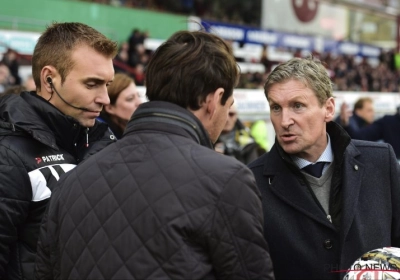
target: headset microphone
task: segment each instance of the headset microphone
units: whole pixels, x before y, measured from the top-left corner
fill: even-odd
[[[64,99],[62,97],[55,88],[52,82],[52,79],[49,75],[46,79],[46,81],[50,84],[51,88],[55,91],[62,101],[69,106],[75,109],[84,111],[89,112],[96,112],[83,107],[78,107],[71,104]]]

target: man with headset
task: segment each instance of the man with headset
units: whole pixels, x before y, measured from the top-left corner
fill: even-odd
[[[114,74],[112,60],[117,51],[117,44],[89,26],[79,23],[55,23],[47,28],[38,41],[32,57],[32,70],[37,92],[23,92],[19,95],[5,95],[0,100],[0,279],[33,279],[33,274],[39,228],[43,214],[52,192],[52,186],[63,174],[71,170],[79,163],[103,148],[115,139],[108,129],[107,125],[96,121],[104,105],[109,103],[107,87],[113,80]]]

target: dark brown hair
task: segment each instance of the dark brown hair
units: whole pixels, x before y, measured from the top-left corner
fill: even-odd
[[[173,35],[156,50],[152,57],[146,70],[146,95],[150,101],[165,101],[174,103],[184,108],[189,109],[196,110],[200,108],[200,103],[206,99],[207,95],[213,92],[220,87],[224,89],[222,101],[222,105],[226,104],[227,99],[233,94],[233,89],[237,84],[240,72],[231,48],[225,41],[218,36],[201,31],[179,31]]]
[[[110,104],[113,105],[115,104],[121,92],[125,89],[132,83],[134,83],[134,80],[129,76],[125,74],[121,73],[117,73],[115,76],[113,81],[108,88],[108,93],[110,100]]]
[[[46,29],[44,33],[40,37],[35,47],[32,59],[32,71],[34,80],[37,88],[40,89],[40,75],[42,70],[46,65],[50,65],[56,68],[61,77],[62,84],[74,65],[71,56],[73,51],[77,46],[86,45],[107,57],[114,58],[117,52],[117,43],[110,40],[105,36],[91,27],[81,23],[69,22],[67,23],[54,23]]]

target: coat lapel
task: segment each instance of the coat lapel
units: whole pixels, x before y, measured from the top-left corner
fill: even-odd
[[[364,165],[355,158],[360,154],[356,147],[351,143],[348,147],[343,163],[344,164],[343,168],[342,193],[343,200],[342,217],[341,235],[342,239],[341,242],[344,241],[348,233],[354,218],[356,208],[358,203],[361,186],[362,177],[365,169]]]
[[[284,162],[279,156],[276,147],[270,151],[270,155],[264,165],[263,176],[267,177],[266,181],[272,193],[273,193],[284,202],[315,221],[335,230],[335,228],[328,220],[324,212],[317,204],[314,200],[305,182],[305,179],[300,176],[302,176],[300,170],[297,177],[290,168]]]

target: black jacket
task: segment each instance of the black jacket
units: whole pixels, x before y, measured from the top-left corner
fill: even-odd
[[[45,100],[34,93],[25,92],[20,95],[6,95],[0,99],[0,260],[0,279],[33,279],[34,265],[38,235],[41,221],[52,187],[61,175],[75,167],[82,160],[101,149],[111,142],[114,136],[110,134],[105,124],[97,124],[88,130],[82,127],[73,119],[66,116]],[[88,147],[86,147],[86,133],[88,133]]]
[[[345,127],[346,130],[352,138],[373,141],[383,140],[385,142],[391,144],[395,152],[397,159],[400,160],[400,114],[398,113],[394,115],[386,115],[376,120],[370,125],[356,130],[353,126],[349,126]]]
[[[354,261],[366,252],[377,248],[389,246],[400,247],[400,168],[391,146],[387,144],[356,140],[351,140],[341,127],[331,121],[326,129],[330,136],[334,155],[334,171],[332,179],[329,213],[332,217],[332,223],[328,220],[327,215],[319,203],[300,170],[276,142],[271,150],[250,165],[262,194],[263,209],[265,218],[264,233],[270,248],[276,279],[322,279],[341,280]]]
[[[253,176],[248,168],[236,160],[213,151],[211,142],[200,121],[188,111],[172,103],[153,101],[141,105],[135,112],[122,139],[92,157],[72,171],[59,182],[56,192],[52,198],[41,231],[38,247],[38,260],[36,266],[36,279],[249,279],[272,279],[273,275],[267,245],[263,237],[262,227],[263,221],[260,196]]]
[[[371,124],[369,123],[364,119],[353,112],[353,115],[349,118],[349,122],[348,126],[351,126],[354,130],[358,130],[362,128],[366,127]],[[343,126],[342,121],[341,123],[340,115],[336,117],[335,122]]]

